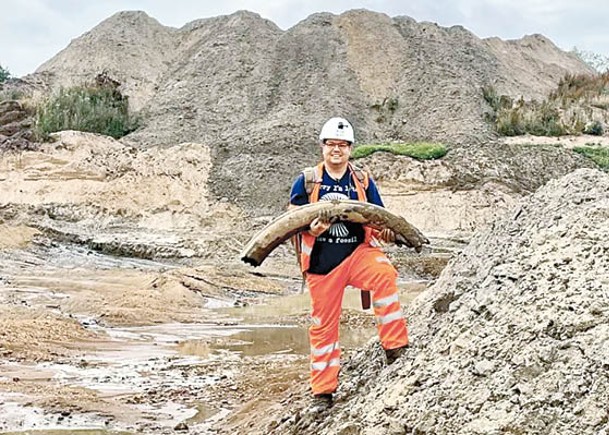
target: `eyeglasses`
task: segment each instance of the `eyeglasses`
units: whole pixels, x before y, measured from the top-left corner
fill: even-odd
[[[328,140],[324,142],[324,145],[330,148],[338,147],[339,149],[343,150],[351,146],[351,144],[345,141],[338,141]]]

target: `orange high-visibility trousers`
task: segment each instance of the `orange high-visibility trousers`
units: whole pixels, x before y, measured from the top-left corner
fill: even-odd
[[[309,330],[311,353],[311,385],[313,394],[332,393],[337,389],[340,364],[339,323],[345,286],[351,285],[360,289],[371,291],[374,311],[381,343],[383,349],[394,349],[408,344],[406,320],[403,316],[398,297],[398,291],[396,283],[397,272],[380,248],[362,244],[336,268],[326,275],[307,274],[306,278],[310,293],[312,306],[312,325]]]

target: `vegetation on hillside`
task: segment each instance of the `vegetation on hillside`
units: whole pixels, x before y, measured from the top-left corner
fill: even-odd
[[[65,130],[74,130],[97,133],[119,138],[135,130],[139,122],[128,112],[128,99],[119,92],[116,85],[98,80],[94,85],[73,87],[59,90],[36,108],[36,133],[41,139],[46,139],[50,133]]]
[[[494,124],[498,133],[503,136],[514,136],[528,134],[543,136],[557,136],[573,134],[584,134],[603,135],[609,120],[609,71],[602,74],[594,75],[574,75],[568,74],[560,80],[556,90],[552,91],[544,101],[526,101],[522,98],[515,101],[506,95],[499,95],[494,87],[488,86],[482,88],[483,96],[494,111],[488,116],[488,120]]]
[[[383,144],[364,144],[355,147],[352,153],[352,158],[355,159],[366,157],[376,152],[389,152],[393,154],[409,156],[410,157],[421,160],[428,160],[442,158],[447,152],[447,148],[443,144],[420,142],[418,143],[405,143]]]
[[[605,147],[595,146],[584,146],[580,147],[575,147],[573,150],[578,153],[587,157],[594,161],[598,166],[604,170],[609,172],[609,149]]]
[[[585,63],[592,67],[597,71],[602,73],[609,71],[609,57],[601,54],[586,50],[581,50],[574,46],[570,52],[572,53]]]
[[[382,100],[382,102],[373,104],[369,107],[376,112],[375,121],[379,123],[383,123],[386,122],[392,118],[399,106],[399,101],[397,97],[389,97]]]
[[[8,69],[4,68],[0,63],[0,84],[6,81],[7,80],[11,77],[11,75]]]

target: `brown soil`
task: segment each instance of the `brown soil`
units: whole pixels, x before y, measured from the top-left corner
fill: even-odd
[[[44,309],[38,309],[8,306],[0,306],[0,354],[11,359],[34,361],[42,361],[59,360],[67,357],[74,356],[74,352],[67,348],[66,344],[76,341],[90,339],[95,335],[83,329],[75,320],[67,319],[63,316],[56,315]]]
[[[28,245],[31,241],[33,237],[40,233],[38,230],[22,225],[16,227],[4,224],[0,224],[0,250],[20,248]]]

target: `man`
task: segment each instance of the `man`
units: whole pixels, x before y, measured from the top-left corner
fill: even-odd
[[[309,288],[312,305],[312,325],[309,331],[311,350],[311,385],[314,398],[314,407],[326,409],[332,405],[333,394],[338,385],[340,351],[339,342],[339,321],[344,290],[347,285],[371,291],[380,340],[390,364],[398,358],[401,352],[408,344],[406,321],[402,314],[396,282],[397,272],[378,246],[376,240],[395,241],[395,234],[390,230],[377,231],[359,224],[345,221],[331,222],[326,216],[319,216],[312,221],[308,230],[300,233],[300,263]],[[293,184],[290,197],[290,207],[302,205],[320,200],[353,199],[384,206],[373,180],[360,170],[354,168],[349,162],[354,141],[354,133],[351,124],[344,118],[332,118],[324,124],[319,137],[323,160],[315,169],[312,182],[304,171]]]

